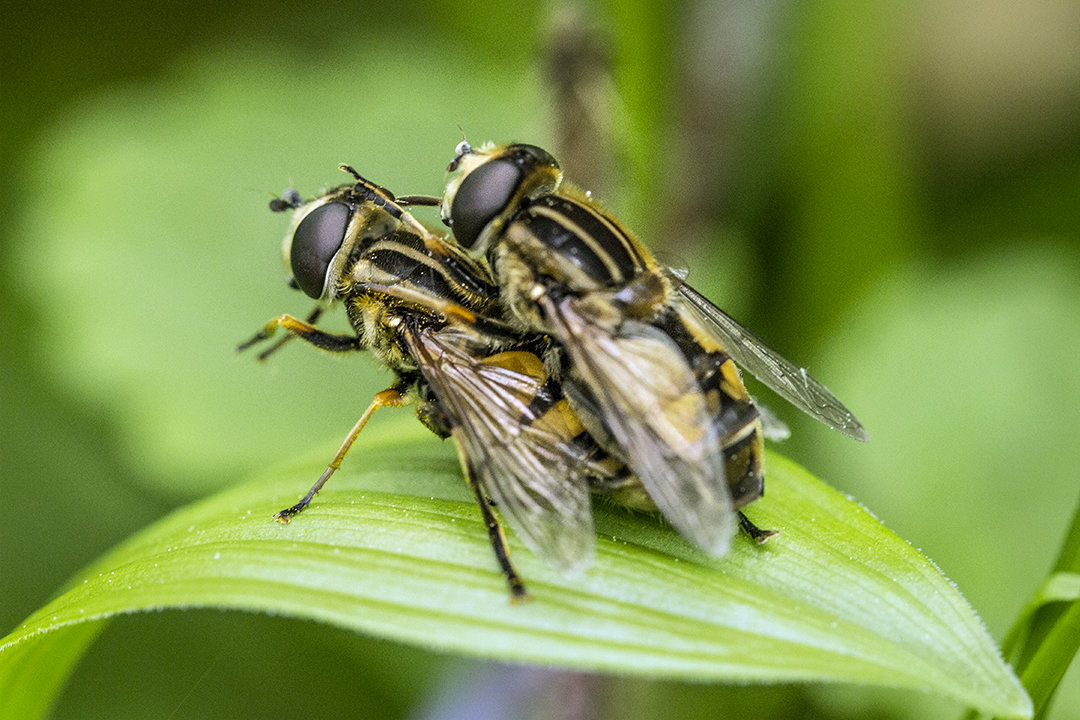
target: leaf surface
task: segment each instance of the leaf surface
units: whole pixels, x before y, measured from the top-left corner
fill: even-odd
[[[550,570],[510,536],[515,562],[533,598],[530,603],[512,604],[451,449],[407,429],[388,442],[355,453],[311,507],[286,526],[270,520],[275,511],[290,504],[308,487],[318,463],[271,473],[180,510],[136,534],[75,578],[64,592],[0,641],[0,711],[33,718],[49,703],[103,619],[126,613],[193,607],[225,608],[305,618],[428,648],[489,658],[606,672],[717,682],[833,681],[909,688],[941,694],[987,713],[1009,717],[1030,717],[1030,701],[971,608],[933,563],[884,527],[868,512],[784,458],[769,454],[768,495],[747,511],[757,525],[781,532],[762,547],[740,535],[727,558],[710,560],[656,518],[597,503],[597,558],[584,577],[569,581]]]

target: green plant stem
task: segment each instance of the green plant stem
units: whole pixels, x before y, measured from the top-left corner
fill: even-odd
[[[1037,717],[1044,717],[1059,682],[1080,649],[1080,600],[1074,598],[1070,604],[1052,603],[1037,610],[1033,617],[1029,641],[1016,668],[1033,701]],[[1054,568],[1055,573],[1080,573],[1080,503],[1078,503],[1071,525],[1064,541]]]
[[[1021,674],[1021,680],[1033,702],[1036,712],[1035,718],[1044,717],[1054,692],[1063,676],[1080,648],[1080,600],[1073,600],[1066,608],[1042,641]]]
[[[1034,599],[1024,607],[1009,633],[1004,644],[1004,653],[1015,658],[1014,666],[1033,703],[1036,718],[1045,717],[1054,693],[1080,648],[1080,599],[1073,588],[1064,596],[1049,587],[1055,580],[1080,573],[1080,504],[1078,504],[1054,568]],[[975,710],[964,716],[969,720],[979,716]],[[1054,587],[1068,589],[1069,585],[1059,582]]]

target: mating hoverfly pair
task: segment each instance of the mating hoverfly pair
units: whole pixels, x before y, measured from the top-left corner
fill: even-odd
[[[279,327],[325,351],[370,351],[397,375],[393,386],[377,394],[318,481],[301,501],[275,515],[283,523],[304,509],[336,469],[375,409],[415,402],[419,420],[441,438],[453,437],[513,598],[526,595],[491,505],[495,505],[526,545],[558,570],[572,575],[591,564],[595,543],[590,494],[601,494],[632,508],[658,510],[681,534],[714,557],[727,553],[736,524],[759,543],[775,533],[758,528],[739,510],[763,494],[763,424],[760,412],[743,385],[736,362],[811,416],[857,440],[868,439],[862,425],[831,393],[659,264],[635,238],[587,196],[564,183],[557,162],[546,151],[528,144],[476,149],[462,141],[449,168],[453,173],[443,197],[395,196],[343,165],[356,179],[305,203],[293,191],[271,203],[272,209],[295,212],[283,249],[293,285],[322,304],[304,322],[287,314],[274,319],[240,349],[269,338]],[[324,305],[342,302],[356,335],[328,334],[313,325]],[[406,210],[410,205],[439,205],[453,238],[426,229]],[[283,339],[259,355],[263,359],[283,344]]]

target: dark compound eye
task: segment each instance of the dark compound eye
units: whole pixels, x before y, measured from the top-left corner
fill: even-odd
[[[316,299],[321,297],[330,263],[342,245],[351,213],[349,205],[335,202],[325,204],[313,210],[301,221],[293,235],[290,254],[292,272],[298,286],[309,296]]]
[[[523,170],[510,156],[487,161],[468,174],[461,183],[454,197],[450,213],[453,232],[459,243],[468,248],[473,247],[485,227],[507,207],[523,177]]]
[[[558,168],[558,163],[552,155],[545,150],[535,145],[521,144],[514,144],[507,147],[511,156],[515,158],[515,161],[522,165],[532,167],[542,167],[547,166]]]

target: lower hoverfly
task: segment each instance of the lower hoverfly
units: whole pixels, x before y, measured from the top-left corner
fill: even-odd
[[[632,234],[584,193],[564,183],[556,159],[539,147],[519,144],[475,149],[462,141],[449,168],[453,173],[442,200],[442,215],[459,243],[490,263],[510,322],[521,331],[548,333],[562,351],[563,387],[574,409],[603,448],[627,464],[665,517],[688,538],[715,557],[726,553],[735,524],[735,510],[763,494],[762,424],[759,411],[743,385],[736,363],[753,373],[767,386],[824,424],[858,440],[868,439],[862,425],[829,391],[662,266]]]
[[[324,306],[342,303],[356,335],[327,334],[313,324],[321,309],[302,320],[283,314],[238,348],[243,350],[270,338],[279,328],[325,351],[342,352],[369,350],[397,376],[390,389],[377,393],[324,472],[304,498],[274,516],[284,523],[305,509],[335,470],[376,409],[416,402],[418,418],[439,437],[454,439],[464,472],[474,491],[497,559],[515,597],[525,596],[524,585],[510,562],[506,542],[490,505],[495,504],[525,544],[557,569],[573,574],[592,562],[594,543],[589,490],[632,498],[626,469],[599,449],[570,408],[542,360],[549,343],[545,336],[511,329],[502,322],[497,289],[486,270],[451,241],[427,230],[400,206],[392,194],[345,167],[357,180],[305,203],[293,192],[271,203],[272,210],[294,212],[283,250],[293,285]],[[280,341],[261,354],[263,359],[282,345]]]

